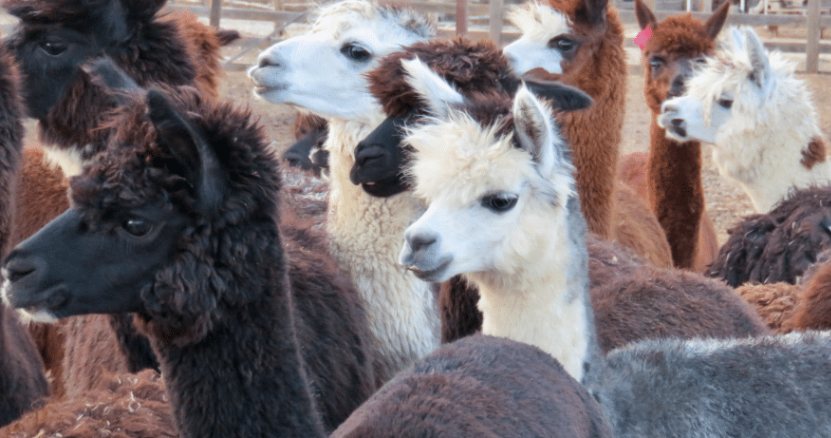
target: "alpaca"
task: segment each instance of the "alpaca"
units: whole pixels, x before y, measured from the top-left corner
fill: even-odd
[[[135,375],[113,374],[106,374],[100,378],[99,389],[85,393],[83,399],[52,399],[42,407],[27,414],[15,422],[0,430],[1,435],[10,438],[49,437],[71,436],[76,437],[109,437],[138,438],[177,437],[175,425],[160,376],[154,371],[147,370]]]
[[[433,121],[411,130],[406,140],[414,149],[413,175],[416,193],[428,202],[428,210],[406,230],[400,261],[426,281],[442,281],[460,273],[477,285],[482,296],[479,304],[485,316],[483,332],[536,345],[562,363],[565,370],[588,388],[611,420],[613,436],[627,437],[704,436],[734,436],[755,432],[769,436],[807,436],[831,434],[831,411],[826,390],[831,382],[831,334],[819,332],[734,340],[686,340],[668,339],[639,342],[603,355],[599,349],[588,285],[585,227],[576,193],[570,154],[547,107],[524,86],[517,93],[510,110],[495,110],[508,117],[463,112],[447,107]]]
[[[702,273],[712,261],[718,249],[715,229],[706,212],[701,173],[701,151],[697,144],[682,144],[667,138],[664,130],[656,124],[661,103],[683,92],[684,84],[696,62],[713,51],[716,38],[726,19],[730,4],[725,2],[705,23],[695,19],[689,14],[670,17],[659,23],[652,12],[643,2],[636,0],[635,11],[641,28],[651,27],[653,33],[643,50],[643,62],[646,102],[653,115],[650,127],[650,145],[648,154],[637,153],[624,157],[619,165],[619,174],[632,176],[621,178],[629,185],[635,188],[650,205],[661,224],[671,248],[674,266]]]
[[[0,427],[19,417],[22,413],[32,408],[39,399],[47,396],[48,386],[42,362],[35,345],[24,327],[20,324],[14,313],[6,307],[4,303],[0,303]],[[14,195],[18,181],[16,177],[21,167],[21,158],[24,130],[21,120],[23,116],[23,105],[19,96],[19,79],[17,67],[14,60],[5,47],[0,47],[0,134],[0,206],[0,256],[4,256],[11,240],[15,203]]]
[[[736,288],[736,293],[756,309],[768,327],[776,333],[786,333],[792,331],[789,325],[795,312],[801,288],[800,286],[782,282],[763,284],[745,284]]]
[[[322,172],[328,167],[328,152],[321,150],[328,134],[328,126],[325,119],[315,115],[306,113],[298,113],[295,120],[294,129],[294,136],[297,141],[284,152],[282,157],[289,166],[309,171],[316,176],[321,176]]]
[[[567,2],[554,1],[544,5],[534,2],[513,9],[508,18],[523,32],[519,39],[505,47],[504,52],[516,73],[556,77],[587,92],[596,101],[592,107],[584,111],[557,115],[564,127],[566,136],[574,147],[579,192],[584,201],[583,206],[591,231],[605,238],[613,239],[630,248],[657,266],[666,267],[672,266],[672,252],[661,225],[636,193],[615,181],[625,102],[625,78],[627,74],[621,24],[615,9],[602,0],[572,0]]]
[[[47,0],[27,1],[6,0],[2,6],[21,20],[17,31],[5,39],[6,44],[20,61],[24,75],[23,92],[30,115],[38,119],[41,138],[46,143],[43,149],[25,149],[21,181],[16,193],[18,206],[12,243],[22,241],[69,207],[64,178],[79,172],[84,159],[92,154],[107,133],[96,128],[103,115],[115,103],[81,70],[89,59],[102,55],[124,68],[138,83],[194,83],[206,97],[216,97],[221,69],[219,63],[219,46],[233,41],[239,35],[233,31],[216,31],[200,23],[190,14],[159,14],[164,1],[109,1]],[[33,324],[32,329],[47,367],[53,377],[53,391],[57,396],[63,393],[63,336],[56,327]],[[151,357],[140,354],[149,350],[148,342],[139,340],[138,351],[132,352],[130,369],[139,369],[156,361]],[[60,172],[43,159],[61,166]],[[135,334],[124,333],[127,338]]]
[[[375,389],[373,342],[360,299],[323,250],[324,240],[297,218],[276,214],[280,181],[276,160],[249,113],[200,98],[198,90],[185,88],[167,96],[160,91],[136,92],[105,127],[114,131],[103,154],[71,183],[72,207],[13,251],[4,267],[8,274],[3,297],[25,312],[57,318],[86,313],[135,313],[140,330],[149,336],[159,361],[179,431],[184,436],[315,436],[340,424]],[[33,262],[46,270],[30,271]]]
[[[452,41],[434,41],[416,44],[385,58],[378,67],[369,74],[373,93],[383,105],[390,117],[355,148],[356,158],[365,152],[383,157],[354,167],[351,175],[360,179],[371,177],[379,184],[389,184],[397,178],[406,187],[406,179],[400,177],[406,158],[401,141],[403,133],[429,111],[429,99],[421,92],[435,90],[446,90],[450,101],[462,102],[467,96],[480,104],[474,111],[483,112],[500,101],[510,101],[510,92],[519,86],[519,80],[508,72],[507,63],[492,44],[459,39]],[[592,295],[600,309],[608,310],[609,319],[603,319],[602,344],[610,348],[647,337],[670,336],[686,337],[697,336],[728,337],[763,334],[765,330],[758,317],[728,288],[696,276],[684,276],[672,271],[653,270],[640,261],[637,265],[642,278],[652,278],[640,290],[632,289],[626,294],[603,288],[605,281],[593,281]],[[481,317],[476,309],[477,290],[456,278],[441,286],[439,299],[443,341],[448,342],[476,331],[481,325]],[[607,267],[600,262],[591,274],[601,280],[605,271],[622,270],[620,266]],[[620,307],[630,309],[621,319],[614,310]],[[657,313],[673,324],[656,323]],[[628,275],[634,279],[634,272],[620,272],[613,275]],[[603,257],[602,249],[598,249],[597,257]],[[437,77],[434,69],[444,77]]]
[[[493,337],[473,336],[442,347],[412,368],[400,373],[357,410],[333,433],[332,437],[356,437],[425,436],[536,436],[572,438],[583,437],[599,438],[612,436],[607,422],[599,407],[584,388],[564,372],[562,366],[540,350],[529,345]]]
[[[797,297],[792,313],[783,323],[783,329],[789,331],[819,329],[826,330],[831,329],[831,323],[828,298],[831,291],[831,262],[826,260],[815,265],[815,271],[803,283],[801,293],[792,295]]]
[[[831,190],[828,186],[828,164],[825,160],[825,141],[821,136],[809,94],[803,82],[793,75],[793,66],[776,53],[768,55],[754,31],[734,29],[728,42],[690,81],[686,94],[664,103],[659,123],[668,126],[667,134],[676,138],[696,139],[714,144],[713,153],[721,174],[739,181],[753,201],[755,208],[766,213],[747,217],[731,229],[729,238],[706,274],[721,279],[734,287],[747,282],[759,283],[780,282],[796,283],[799,277],[831,243],[827,222]],[[787,105],[788,112],[773,111]],[[740,163],[740,157],[751,157]]]
[[[795,77],[794,64],[776,52],[768,54],[755,32],[749,28],[733,28],[728,43],[690,79],[684,95],[665,102],[658,122],[666,128],[667,135],[680,141],[697,140],[713,144],[713,158],[721,175],[737,182],[749,196],[756,212],[767,212],[784,199],[789,192],[813,186],[824,186],[831,183],[831,164],[826,159],[827,141],[823,138],[810,94],[803,81]]]
[[[282,41],[260,54],[258,64],[249,71],[257,95],[270,102],[292,104],[324,117],[328,121],[329,133],[323,148],[329,155],[330,189],[326,222],[331,252],[340,266],[349,276],[363,298],[374,335],[379,339],[379,350],[386,363],[378,373],[384,380],[439,346],[438,320],[432,287],[417,280],[396,264],[399,240],[405,228],[422,207],[409,193],[381,199],[371,196],[349,181],[349,171],[355,161],[352,151],[355,145],[383,119],[380,107],[368,91],[363,73],[373,68],[381,57],[406,45],[429,38],[435,34],[435,22],[410,10],[373,4],[365,0],[345,0],[322,8],[309,33]]]

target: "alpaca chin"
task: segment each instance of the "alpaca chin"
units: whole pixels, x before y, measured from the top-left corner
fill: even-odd
[[[41,323],[52,324],[57,323],[59,319],[50,311],[43,309],[17,309],[18,315],[23,323]]]

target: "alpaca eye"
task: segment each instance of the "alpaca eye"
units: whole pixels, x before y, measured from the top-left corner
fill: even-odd
[[[482,198],[481,203],[482,206],[492,211],[499,213],[507,211],[511,209],[516,205],[518,198],[516,195],[505,193],[489,195]]]
[[[40,43],[40,48],[46,53],[50,56],[57,56],[61,54],[66,51],[67,47],[65,43],[57,41],[45,41]]]
[[[717,100],[718,105],[725,109],[729,109],[732,107],[733,101],[732,99],[726,98],[721,98]]]
[[[151,231],[152,225],[147,221],[140,218],[134,217],[128,219],[123,222],[122,227],[130,234],[134,236],[139,237],[146,235]]]
[[[562,52],[568,52],[572,50],[577,46],[575,41],[565,37],[556,37],[549,42],[549,47],[554,48]]]
[[[367,50],[360,46],[352,43],[349,43],[344,45],[341,49],[341,53],[353,60],[362,62],[366,61],[370,58],[370,54]]]
[[[655,56],[657,57],[651,57],[649,61],[649,66],[650,64],[651,69],[656,70],[660,69],[665,63],[665,62],[662,58]]]

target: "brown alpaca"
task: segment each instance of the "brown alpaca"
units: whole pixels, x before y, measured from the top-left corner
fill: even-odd
[[[804,286],[802,293],[797,295],[797,303],[792,315],[784,324],[784,328],[789,331],[794,330],[826,330],[831,329],[831,285],[831,262],[826,262],[820,265]]]
[[[762,319],[771,330],[780,333],[791,332],[794,328],[790,326],[799,298],[801,286],[781,282],[765,284],[745,284],[736,288],[736,292],[758,312]]]
[[[102,22],[95,14],[118,9],[119,1],[105,2],[92,6],[72,0],[50,1],[19,1],[11,0],[3,2],[3,7],[22,20],[18,32],[7,37],[5,42],[19,59],[26,74],[24,88],[30,113],[39,119],[41,138],[50,146],[47,153],[34,149],[25,149],[21,183],[16,194],[19,208],[16,214],[12,243],[16,244],[34,233],[68,207],[66,192],[67,184],[61,170],[45,163],[46,154],[63,151],[55,156],[64,169],[73,173],[81,167],[77,159],[91,155],[108,133],[95,128],[115,102],[100,91],[87,75],[78,71],[85,58],[61,60],[72,74],[65,78],[61,73],[43,72],[42,60],[33,57],[32,53],[41,53],[38,45],[30,50],[32,44],[30,27],[59,36],[60,32],[95,33],[116,21],[135,33],[117,43],[118,50],[103,53],[124,69],[139,83],[179,83],[195,85],[206,98],[216,98],[221,70],[219,63],[219,47],[236,39],[239,35],[233,31],[217,31],[200,23],[192,14],[178,13],[156,15],[165,2],[142,0],[122,4],[128,10],[114,13]],[[64,335],[57,326],[43,326],[32,324],[31,329],[53,381],[53,392],[57,395],[63,394]],[[66,81],[64,94],[44,95],[42,89],[50,90],[49,83]],[[144,356],[137,362],[143,364],[152,361]],[[129,368],[134,370],[144,367],[131,363]],[[101,355],[108,356],[115,352],[101,350]],[[75,52],[86,53],[83,47],[76,47]],[[177,59],[178,63],[170,63],[169,59]]]
[[[148,370],[137,374],[118,374],[108,373],[100,377],[97,390],[86,392],[83,398],[75,399],[54,399],[39,409],[27,414],[15,422],[0,430],[0,436],[11,438],[48,437],[64,436],[69,437],[104,437],[137,438],[178,437],[165,388],[160,376],[154,371]]]
[[[718,250],[715,230],[706,212],[701,175],[701,152],[699,144],[682,144],[666,138],[665,131],[656,124],[662,102],[683,92],[686,78],[690,75],[694,62],[713,52],[716,38],[726,19],[729,6],[727,2],[704,23],[692,18],[689,14],[671,17],[659,23],[652,12],[641,1],[636,0],[635,6],[640,28],[651,27],[654,33],[643,50],[643,60],[646,102],[653,114],[650,130],[650,146],[648,156],[636,154],[622,159],[620,174],[649,204],[665,232],[672,251],[672,259],[675,266],[702,272],[713,259]]]

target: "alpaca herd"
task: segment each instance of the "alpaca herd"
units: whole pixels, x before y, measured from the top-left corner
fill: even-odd
[[[308,31],[266,48],[248,72],[255,97],[299,108],[293,144],[279,159],[252,111],[221,99],[220,48],[239,38],[237,31],[211,29],[188,13],[164,11],[164,0],[5,0],[1,6],[21,21],[0,48],[0,250],[3,256],[0,313],[0,436],[335,436],[340,437],[443,436],[640,437],[831,436],[831,315],[831,182],[824,139],[808,90],[781,55],[767,52],[752,29],[724,28],[730,5],[725,2],[704,22],[683,14],[660,20],[641,0],[634,1],[638,24],[654,33],[642,50],[646,102],[651,112],[649,152],[620,156],[627,70],[622,21],[608,0],[553,0],[513,6],[510,17],[522,35],[503,49],[492,42],[438,38],[434,19],[411,10],[362,0],[343,0],[321,6]],[[704,205],[701,150],[711,146],[720,175],[740,184],[758,213],[738,221],[721,249]],[[38,120],[38,147],[23,147],[25,115]]]

